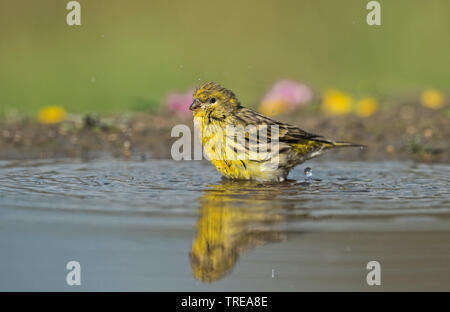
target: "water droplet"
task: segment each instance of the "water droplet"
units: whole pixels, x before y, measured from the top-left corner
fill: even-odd
[[[304,173],[306,177],[311,177],[312,175],[312,169],[310,167],[306,167],[304,170]]]

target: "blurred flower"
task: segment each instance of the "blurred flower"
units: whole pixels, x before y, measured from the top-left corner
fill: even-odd
[[[324,93],[323,97],[322,110],[326,113],[330,114],[339,115],[347,114],[351,112],[353,103],[354,101],[352,97],[348,94],[335,89],[329,89]]]
[[[367,97],[362,99],[357,102],[355,111],[356,115],[357,115],[361,117],[367,117],[373,115],[378,109],[378,105],[375,99],[371,97]]]
[[[288,104],[282,100],[269,100],[261,103],[259,110],[262,114],[269,116],[274,116],[280,114],[286,110],[286,105]]]
[[[175,113],[182,117],[192,117],[192,112],[188,109],[191,104],[193,100],[192,95],[194,90],[189,90],[185,93],[178,93],[174,92],[169,94],[164,101],[165,105],[170,111]]]
[[[307,85],[289,80],[281,80],[273,85],[264,97],[260,105],[259,109],[261,113],[269,115],[275,115],[280,113],[293,111],[294,109],[311,101],[313,95],[311,89]]]
[[[43,108],[38,114],[38,120],[42,123],[46,124],[50,124],[59,123],[65,120],[67,116],[67,113],[65,109],[61,107],[55,106],[50,106]]]
[[[421,97],[421,104],[426,107],[433,109],[438,109],[444,106],[444,96],[442,93],[435,89],[427,89],[422,92]]]
[[[286,108],[292,110],[299,106],[304,105],[311,100],[313,95],[311,89],[307,85],[299,83],[294,81],[288,80],[281,80],[273,85],[272,87],[264,97],[262,102],[271,101],[281,101],[285,102]]]

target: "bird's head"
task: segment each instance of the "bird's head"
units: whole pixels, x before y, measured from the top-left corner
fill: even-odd
[[[193,96],[193,102],[190,106],[190,110],[195,114],[206,111],[219,109],[220,110],[231,110],[240,106],[240,104],[235,95],[232,91],[227,89],[216,83],[212,82],[208,82],[200,86],[194,91]]]

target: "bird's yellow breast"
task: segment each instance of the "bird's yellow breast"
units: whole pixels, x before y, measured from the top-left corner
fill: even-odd
[[[215,167],[223,176],[234,179],[243,179],[247,180],[251,179],[260,180],[266,180],[270,179],[271,173],[263,169],[261,163],[247,159],[240,159],[233,147],[227,144],[226,139],[226,122],[222,121],[212,121],[203,115],[198,114],[193,117],[201,117],[202,121],[197,123],[198,131],[205,153],[207,157]]]

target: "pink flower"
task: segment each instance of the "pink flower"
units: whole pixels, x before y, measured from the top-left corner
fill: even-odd
[[[189,90],[185,93],[178,93],[174,92],[169,94],[165,99],[164,103],[165,105],[170,111],[175,113],[182,117],[192,117],[192,112],[188,109],[191,104],[193,100],[192,96],[193,92],[193,90]]]
[[[268,102],[279,101],[284,102],[287,110],[294,110],[296,107],[304,105],[312,100],[313,92],[307,85],[299,83],[294,81],[288,80],[281,80],[272,86],[268,93],[264,97],[262,102]]]

